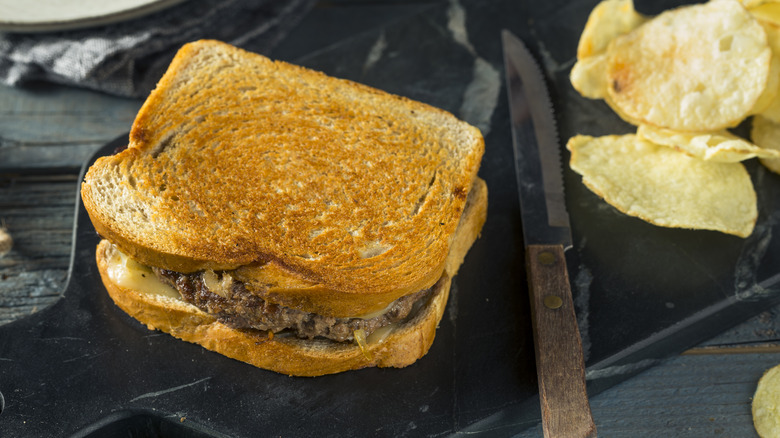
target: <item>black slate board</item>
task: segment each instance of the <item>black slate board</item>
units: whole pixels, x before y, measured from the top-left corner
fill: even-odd
[[[577,39],[594,1],[506,1],[452,3],[300,60],[303,64],[435,105],[476,122],[495,102],[486,130],[486,152],[480,174],[489,184],[490,202],[488,222],[453,283],[451,299],[430,353],[413,366],[397,370],[369,369],[318,378],[292,378],[257,369],[147,329],[121,312],[105,293],[94,264],[94,249],[98,239],[79,201],[77,205],[72,269],[63,298],[51,308],[0,328],[0,436],[104,436],[120,433],[140,436],[436,436],[478,432],[504,437],[538,422],[539,414],[522,255],[522,244],[501,60],[500,29],[508,28],[525,40],[540,58],[550,81],[562,140],[577,133],[597,135],[630,131],[605,105],[580,98],[567,83]],[[780,245],[772,238],[777,229],[780,180],[755,164],[749,164],[759,194],[760,218],[754,234],[745,240],[716,233],[658,228],[619,214],[585,189],[575,174],[566,170],[567,203],[573,220],[575,248],[567,253],[587,359],[590,394],[594,394],[753,315],[778,301],[777,264],[780,259]],[[453,38],[459,11],[464,13],[468,45]],[[123,142],[124,136],[101,149],[95,156],[108,154]],[[481,101],[473,97],[490,95],[491,86],[501,87],[494,100]],[[469,84],[483,84],[483,94],[468,94]],[[371,64],[369,53],[382,54]]]

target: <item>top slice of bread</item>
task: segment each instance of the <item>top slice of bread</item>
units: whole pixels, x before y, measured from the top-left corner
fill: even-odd
[[[182,272],[273,264],[303,282],[347,294],[399,296],[433,285],[440,275],[485,147],[480,131],[443,110],[355,83],[254,54],[217,41],[205,40],[183,46],[135,118],[126,151],[100,159],[88,170],[81,190],[83,202],[97,231],[139,262]]]

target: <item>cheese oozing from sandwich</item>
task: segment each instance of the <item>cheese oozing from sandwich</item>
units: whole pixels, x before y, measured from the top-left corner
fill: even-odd
[[[263,298],[248,291],[241,282],[235,280],[229,271],[217,272],[210,270],[187,274],[149,267],[135,261],[112,244],[112,252],[109,258],[107,273],[110,279],[120,286],[147,293],[184,301],[212,315],[225,324],[234,328],[259,330],[275,333],[291,333],[300,338],[325,338],[339,342],[349,341],[375,343],[380,342],[390,334],[396,325],[414,316],[431,298],[433,287],[400,298],[379,312],[343,318],[324,316],[267,302]]]
[[[162,282],[154,273],[150,268],[135,261],[116,248],[108,262],[108,268],[107,273],[110,279],[118,285],[126,288],[176,299],[181,299],[179,292],[174,288],[169,285]]]

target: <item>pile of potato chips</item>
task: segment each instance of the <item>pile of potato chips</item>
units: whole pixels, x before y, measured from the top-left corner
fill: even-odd
[[[591,13],[579,41],[576,63],[570,74],[571,85],[584,97],[603,100],[625,121],[638,127],[635,135],[593,137],[579,134],[568,141],[567,147],[571,152],[570,168],[582,175],[586,186],[620,211],[660,226],[713,230],[744,237],[752,233],[757,217],[756,193],[742,161],[756,157],[771,171],[780,173],[780,0],[711,0],[706,3],[680,7],[649,18],[637,13],[631,0],[603,0]],[[752,117],[750,142],[727,131]]]

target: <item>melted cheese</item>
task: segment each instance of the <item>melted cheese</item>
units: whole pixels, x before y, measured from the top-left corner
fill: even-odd
[[[398,325],[397,323],[391,323],[391,324],[381,327],[376,330],[370,334],[367,338],[367,343],[370,345],[381,344]]]
[[[389,304],[384,308],[380,310],[359,316],[353,317],[349,317],[352,318],[357,318],[367,320],[382,315],[388,311],[392,307],[395,302],[392,302]]]
[[[212,292],[224,298],[229,299],[232,297],[231,286],[233,282],[232,276],[226,272],[222,274],[221,280],[213,270],[207,270],[203,271],[202,278],[207,288]]]
[[[180,298],[178,291],[159,280],[149,267],[143,265],[131,259],[116,248],[112,255],[108,261],[108,266],[107,273],[110,279],[119,286],[138,291],[176,299]]]
[[[159,280],[149,267],[136,262],[114,247],[113,253],[108,261],[107,274],[112,281],[120,286],[138,291],[175,299],[181,299],[180,294],[175,289]],[[204,281],[211,290],[222,296],[228,289],[228,284],[233,281],[230,276],[225,274],[221,280],[217,278],[216,274],[212,271],[205,271],[204,276]],[[399,324],[393,323],[376,330],[367,337],[363,334],[362,341],[363,345],[360,349],[365,349],[369,345],[381,344]],[[364,319],[369,319],[380,315],[386,312],[392,304],[391,302],[385,309],[358,317]]]

